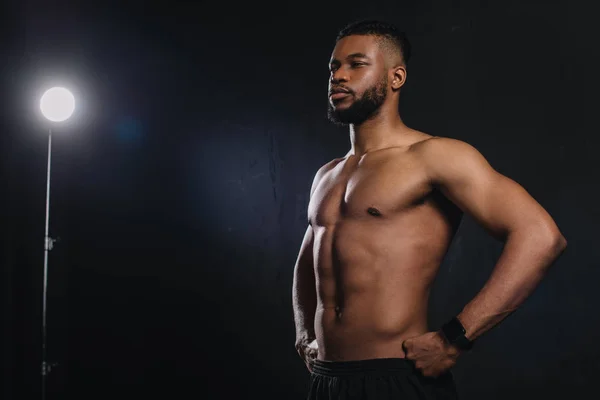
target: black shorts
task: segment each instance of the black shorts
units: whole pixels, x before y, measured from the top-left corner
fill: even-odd
[[[437,377],[424,377],[414,366],[412,361],[400,358],[383,358],[352,361],[329,361],[315,360],[310,378],[310,386],[307,400],[396,400],[456,400],[458,397],[453,377],[450,370]]]

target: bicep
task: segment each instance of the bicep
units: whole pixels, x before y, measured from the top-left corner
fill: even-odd
[[[316,277],[315,279],[314,266],[313,251],[314,235],[312,227],[309,225],[305,233],[296,262],[294,267],[293,278],[293,291],[295,304],[299,304],[305,302],[307,296],[311,298],[316,296],[315,287]]]
[[[313,263],[313,256],[314,234],[313,229],[311,225],[309,225],[306,230],[301,244],[299,253],[297,258],[296,267],[298,267],[301,265],[309,265],[312,269]]]
[[[523,226],[534,224],[544,224],[553,225],[553,221],[542,207],[523,187],[513,180],[497,172],[475,148],[463,142],[449,140],[445,149],[443,143],[439,143],[436,156],[431,158],[430,168],[432,183],[437,187],[452,201],[465,212],[472,216],[475,220],[491,234],[498,239],[504,239],[508,233]]]

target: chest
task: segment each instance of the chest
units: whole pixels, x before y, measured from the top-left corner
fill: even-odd
[[[389,216],[393,214],[422,204],[427,196],[432,190],[422,168],[416,163],[408,160],[390,162],[362,163],[341,162],[325,174],[318,183],[309,204],[308,211],[308,216],[311,223],[322,226],[334,224],[342,218],[355,217],[363,217],[368,218]]]

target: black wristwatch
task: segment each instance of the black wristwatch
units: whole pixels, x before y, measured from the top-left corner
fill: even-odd
[[[473,341],[470,340],[465,336],[466,330],[456,316],[449,321],[444,324],[441,329],[442,334],[449,343],[454,345],[460,349],[466,351],[470,350],[473,345]]]

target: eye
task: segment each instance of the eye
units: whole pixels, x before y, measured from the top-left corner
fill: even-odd
[[[354,68],[366,65],[365,63],[361,62],[353,62],[352,61],[351,66]]]

